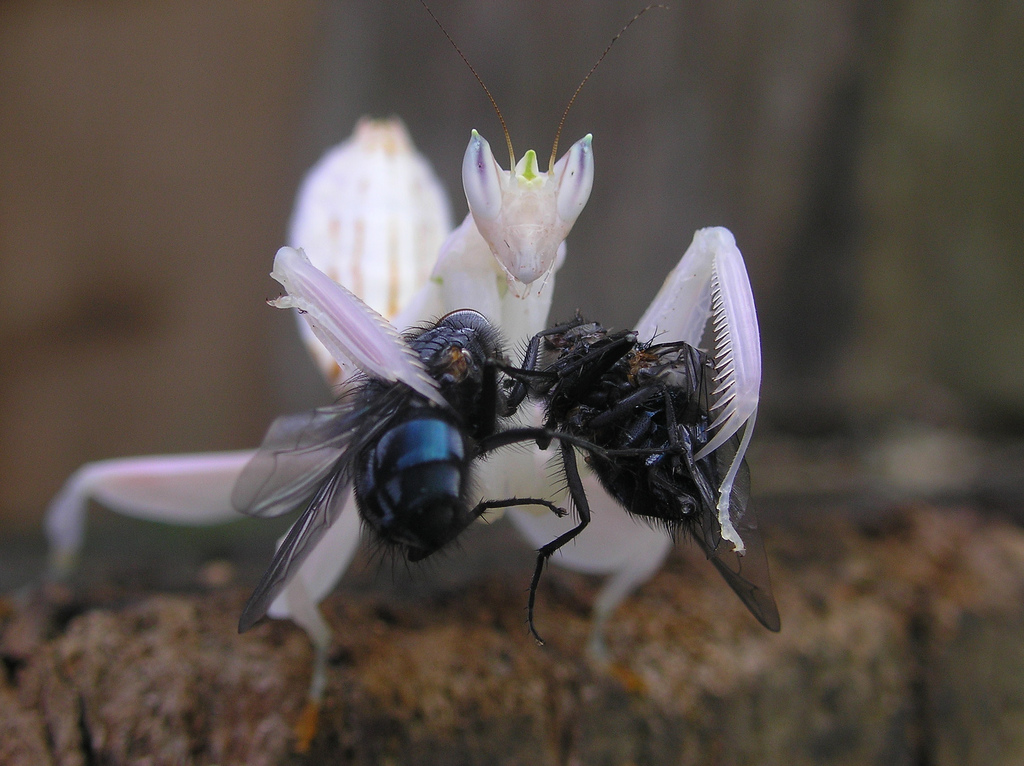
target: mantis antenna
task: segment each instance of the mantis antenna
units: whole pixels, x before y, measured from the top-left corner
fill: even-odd
[[[607,55],[616,42],[634,22],[653,8],[670,9],[664,4],[650,4],[639,11],[626,23],[612,39],[604,51],[579,84],[570,99],[559,121],[548,166],[549,172],[555,164],[559,139],[568,113],[576,98],[585,84]],[[480,76],[443,25],[428,5],[425,0],[420,0],[421,4],[457,52],[482,87],[497,115],[503,130],[510,156],[510,168],[515,168],[516,160],[509,130],[495,99]]]
[[[480,76],[448,32],[424,0],[419,0],[422,5],[465,63],[481,86],[491,103],[498,117],[504,132],[510,157],[510,168],[515,168],[516,161],[510,134],[505,121],[496,101]]]
[[[604,51],[579,84],[570,99],[562,115],[558,125],[548,166],[549,172],[555,164],[559,139],[568,113],[576,98],[585,84],[604,59],[616,42],[626,31],[631,25],[647,12],[655,8],[669,10],[668,6],[660,4],[650,4],[639,11],[628,21],[612,39]],[[511,150],[511,142],[509,145]]]

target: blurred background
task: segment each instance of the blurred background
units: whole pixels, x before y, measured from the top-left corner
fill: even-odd
[[[748,265],[760,315],[765,375],[752,463],[758,491],[778,498],[813,493],[892,499],[948,498],[1011,513],[1021,507],[1024,421],[1024,256],[1024,4],[918,0],[748,3],[679,2],[648,14],[620,40],[582,92],[567,120],[561,146],[593,132],[597,172],[593,196],[569,238],[569,257],[559,279],[552,319],[567,318],[577,308],[611,326],[633,325],[699,227],[722,224],[733,231]],[[500,126],[478,83],[415,0],[346,1],[92,2],[8,0],[0,11],[0,529],[13,541],[38,532],[45,503],[83,462],[116,456],[252,447],[275,415],[326,401],[330,396],[299,344],[291,317],[264,305],[279,289],[267,276],[303,172],[329,147],[348,136],[360,115],[399,115],[448,188],[458,220],[466,211],[458,172],[471,127],[501,148]],[[638,9],[637,2],[437,2],[434,10],[497,98],[519,154],[531,146],[545,159],[568,97],[615,33]]]

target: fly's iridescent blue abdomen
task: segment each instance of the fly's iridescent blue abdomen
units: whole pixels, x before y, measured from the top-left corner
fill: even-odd
[[[535,504],[561,516],[566,512],[544,498],[472,499],[474,461],[506,445],[556,437],[536,428],[508,429],[505,421],[514,412],[497,377],[497,365],[503,357],[499,334],[479,312],[459,309],[401,339],[354,296],[335,285],[327,285],[339,307],[339,317],[323,315],[336,329],[350,328],[353,344],[385,343],[382,353],[408,368],[395,382],[374,375],[354,384],[336,404],[305,413],[279,418],[271,427],[259,451],[244,469],[232,497],[238,510],[263,518],[305,508],[282,542],[268,570],[243,611],[239,630],[247,630],[263,615],[342,511],[351,486],[360,516],[378,542],[393,547],[410,561],[420,561],[447,545],[487,510]],[[301,259],[292,258],[297,269],[305,267]]]
[[[409,560],[419,560],[449,542],[473,520],[465,499],[469,475],[466,466],[467,447],[460,429],[441,414],[430,416],[424,413],[424,417],[399,423],[383,435],[376,444],[367,449],[362,463],[363,469],[355,472],[354,489],[364,522],[382,539],[405,546]]]

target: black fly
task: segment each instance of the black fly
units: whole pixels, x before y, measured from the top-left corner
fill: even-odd
[[[506,429],[502,421],[514,412],[497,380],[496,362],[502,357],[498,332],[477,311],[461,310],[446,315],[435,324],[405,338],[449,406],[441,407],[404,383],[367,378],[352,387],[338,403],[302,414],[279,418],[272,425],[260,449],[241,476],[231,499],[238,509],[252,516],[271,517],[305,506],[303,514],[291,528],[243,612],[239,629],[245,631],[267,612],[267,608],[343,509],[351,485],[362,521],[381,542],[397,547],[410,561],[418,561],[441,549],[489,509],[529,504],[541,505],[560,515],[566,512],[543,498],[513,498],[472,503],[471,466],[476,459],[507,444],[557,436],[537,429]]]
[[[273,305],[297,308],[353,382],[337,404],[276,420],[232,491],[232,503],[241,513],[270,518],[303,507],[245,608],[238,627],[244,632],[263,616],[345,508],[351,486],[360,517],[380,542],[393,546],[410,561],[420,561],[450,543],[489,509],[533,504],[563,516],[566,512],[544,498],[510,498],[472,503],[474,461],[503,446],[534,441],[545,448],[557,439],[565,480],[580,521],[575,527],[540,548],[529,596],[529,627],[534,636],[533,607],[544,562],[590,523],[590,508],[577,466],[575,448],[584,449],[605,489],[631,513],[664,524],[672,533],[691,532],[750,610],[770,629],[778,629],[778,613],[771,595],[763,546],[748,508],[749,473],[743,463],[730,494],[730,516],[748,545],[744,559],[726,549],[715,509],[715,491],[738,449],[735,437],[700,461],[694,456],[710,439],[707,381],[711,371],[709,359],[684,343],[638,345],[635,332],[610,334],[598,325],[577,321],[538,334],[531,340],[522,369],[505,362],[499,334],[483,315],[469,308],[451,312],[432,325],[402,337],[385,319],[313,266],[300,250],[280,249],[272,275],[289,291]],[[546,403],[544,427],[509,427],[508,422],[530,390]]]
[[[605,489],[632,515],[664,527],[675,537],[691,535],[742,601],[767,629],[778,632],[781,620],[772,593],[764,547],[749,500],[749,470],[742,460],[729,497],[729,515],[747,550],[741,555],[723,538],[717,510],[718,490],[736,455],[740,438],[735,435],[712,453],[698,460],[694,456],[712,438],[708,387],[715,373],[713,359],[684,342],[640,344],[634,331],[609,332],[599,324],[586,322],[578,317],[574,321],[540,333],[531,340],[522,368],[505,368],[517,382],[512,387],[510,402],[517,405],[529,392],[545,404],[545,429],[561,432],[595,444],[600,450],[587,450],[587,459]],[[530,596],[531,631],[535,592],[546,559],[586,528],[590,514],[578,506],[579,524],[540,549]]]

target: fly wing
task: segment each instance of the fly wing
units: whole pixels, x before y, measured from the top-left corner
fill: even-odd
[[[399,384],[370,399],[360,395],[359,389],[351,390],[338,403],[302,413],[280,417],[273,422],[260,448],[243,470],[232,492],[231,500],[236,510],[247,515],[264,518],[275,517],[294,510],[310,500],[330,475],[347,469],[347,464],[362,445],[370,441],[386,426],[402,398],[408,395],[408,389]]]
[[[714,550],[705,544],[702,533],[695,533],[695,537],[723,578],[761,624],[775,633],[781,629],[781,619],[772,592],[767,558],[762,539],[754,521],[752,526],[748,526],[741,531],[746,547],[746,554],[739,554],[727,543]],[[747,512],[753,521],[753,513],[749,508]]]
[[[440,392],[438,384],[428,373],[422,361],[390,323],[351,292],[314,267],[302,250],[285,247],[277,251],[271,276],[283,285],[288,294],[270,303],[276,307],[298,309],[319,341],[325,346],[347,377],[359,371],[385,382],[402,382],[428,399],[444,407],[448,406]]]
[[[251,515],[275,516],[306,503],[304,511],[285,536],[265,574],[244,609],[238,626],[242,633],[261,618],[340,515],[345,507],[356,457],[390,427],[402,401],[412,394],[406,386],[399,384],[370,397],[354,393],[336,405],[317,409],[305,414],[280,418],[273,424],[261,448],[240,477],[233,499]]]
[[[294,510],[310,499],[324,479],[335,469],[352,440],[366,408],[355,407],[352,398],[348,397],[340,403],[302,413],[279,417],[271,425],[260,448],[244,468],[232,492],[231,501],[236,510],[247,515],[266,518],[275,517]]]
[[[304,512],[289,530],[266,572],[244,608],[239,623],[239,632],[245,632],[264,616],[271,605],[343,510],[351,478],[350,463],[346,463],[319,486]]]
[[[701,521],[692,528],[694,537],[723,578],[762,625],[774,632],[780,631],[781,622],[777,606],[773,597],[766,553],[754,511],[749,507],[750,477],[746,462],[742,460],[730,494],[730,516],[745,546],[745,553],[738,553],[730,542],[722,540],[716,504],[704,496],[700,511]],[[734,439],[707,459],[717,462],[720,474],[728,470],[734,456],[737,439]]]

